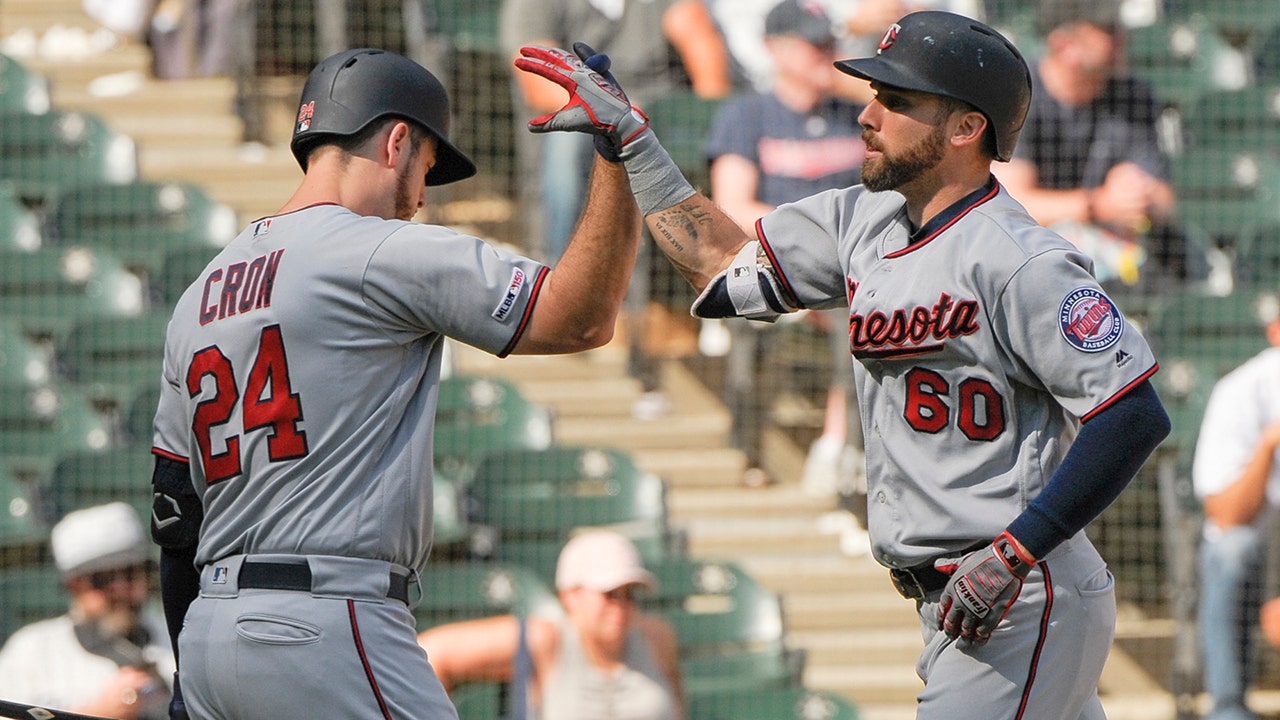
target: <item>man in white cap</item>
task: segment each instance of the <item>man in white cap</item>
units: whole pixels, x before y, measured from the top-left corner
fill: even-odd
[[[175,668],[163,617],[144,608],[151,596],[154,567],[150,542],[135,510],[126,503],[116,502],[67,513],[51,530],[51,550],[70,598],[68,613],[54,618],[38,621],[17,630],[0,651],[0,698],[124,720],[168,717],[169,684]]]
[[[656,588],[656,579],[644,567],[636,547],[626,537],[614,531],[593,529],[576,534],[560,552],[555,580],[564,614],[527,618],[522,639],[521,619],[511,615],[440,625],[418,636],[438,677],[448,690],[465,681],[512,682],[522,652],[532,664],[527,695],[540,720],[573,720],[608,717],[623,720],[669,720],[683,716],[684,701],[675,631],[665,620],[636,610],[633,597],[638,588]]]

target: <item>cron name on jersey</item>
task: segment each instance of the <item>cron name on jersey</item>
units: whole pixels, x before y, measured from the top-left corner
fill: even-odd
[[[280,249],[266,255],[262,255],[247,262],[236,262],[213,270],[205,277],[200,307],[199,324],[204,325],[216,320],[257,309],[270,306],[273,287],[284,250]]]
[[[918,355],[940,350],[947,340],[970,335],[978,331],[980,326],[977,320],[980,305],[974,300],[955,300],[944,291],[933,306],[918,305],[914,307],[872,312],[865,314],[851,313],[849,320],[850,351],[858,358],[885,358]]]

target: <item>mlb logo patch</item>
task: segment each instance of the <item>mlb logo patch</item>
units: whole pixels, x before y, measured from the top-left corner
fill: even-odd
[[[210,582],[214,584],[226,584],[229,577],[229,570],[228,566],[222,565],[218,565],[213,568],[211,576]]]
[[[256,223],[252,233],[253,237],[258,237],[267,233],[270,229],[272,222],[272,218],[267,218]]]
[[[1123,319],[1113,302],[1097,288],[1084,287],[1071,291],[1065,298],[1060,308],[1059,319],[1061,335],[1076,349],[1091,353],[1100,352],[1111,347],[1120,339],[1123,329]]]

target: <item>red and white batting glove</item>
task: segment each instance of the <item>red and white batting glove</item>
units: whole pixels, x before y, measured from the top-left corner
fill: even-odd
[[[515,66],[521,70],[544,77],[561,86],[569,93],[569,101],[558,111],[535,118],[527,124],[531,132],[572,131],[607,136],[616,148],[622,148],[649,127],[648,118],[638,109],[632,106],[626,95],[608,73],[608,60],[606,56],[599,56],[588,46],[578,42],[585,59],[575,53],[556,48],[525,46],[520,49],[521,57],[515,60]],[[604,67],[604,75],[586,63],[587,59],[595,60],[597,67]]]
[[[965,639],[978,644],[985,644],[1017,598],[1025,579],[1037,561],[1006,531],[996,538],[990,546],[972,552],[960,558],[943,558],[935,562],[935,568],[951,576],[940,597],[939,616],[939,627],[948,637]]]

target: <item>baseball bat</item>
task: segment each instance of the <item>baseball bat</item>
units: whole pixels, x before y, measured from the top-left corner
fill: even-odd
[[[0,717],[18,720],[111,720],[105,718],[66,711],[46,708],[38,706],[13,702],[0,699]]]

